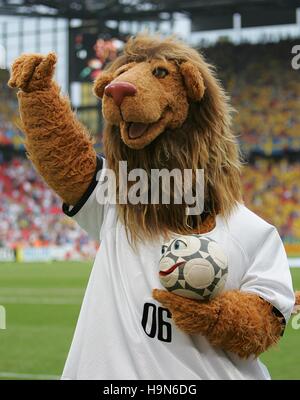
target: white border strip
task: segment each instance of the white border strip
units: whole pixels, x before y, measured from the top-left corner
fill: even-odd
[[[0,372],[0,378],[10,378],[35,380],[59,380],[61,376],[53,375],[33,374],[8,372]]]
[[[292,258],[288,258],[289,266],[295,268],[300,268],[300,258],[296,257],[295,258],[291,257]]]
[[[43,305],[74,305],[79,306],[82,304],[82,300],[66,299],[45,298],[25,297],[27,296],[22,297],[2,296],[0,296],[0,304],[22,304]]]

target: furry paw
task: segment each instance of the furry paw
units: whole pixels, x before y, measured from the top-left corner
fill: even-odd
[[[153,298],[158,301],[171,312],[172,318],[177,327],[184,332],[188,334],[206,334],[217,321],[219,312],[218,308],[214,307],[213,304],[206,301],[202,301],[190,299],[174,294],[164,290],[154,289],[153,292]]]
[[[24,54],[15,60],[12,66],[11,78],[8,83],[9,86],[13,88],[17,88],[21,89],[26,92],[31,92],[33,91],[46,89],[50,86],[54,72],[57,59],[55,53],[50,53],[46,56],[38,54]]]

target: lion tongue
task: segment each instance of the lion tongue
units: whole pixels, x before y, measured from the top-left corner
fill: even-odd
[[[129,136],[131,139],[135,139],[140,137],[144,134],[148,127],[148,124],[134,122],[130,124],[129,129]]]

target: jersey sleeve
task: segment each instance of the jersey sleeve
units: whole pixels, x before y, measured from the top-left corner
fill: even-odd
[[[260,242],[255,253],[250,261],[250,265],[243,277],[241,287],[241,291],[253,292],[273,305],[273,310],[276,315],[282,315],[285,319],[285,324],[289,320],[295,301],[291,276],[286,253],[283,244],[277,231],[274,227],[270,227]]]
[[[77,204],[72,207],[64,203],[62,207],[63,212],[68,216],[73,218],[79,225],[83,230],[85,230],[92,239],[99,241],[100,231],[103,222],[105,211],[105,204],[102,204],[97,201],[97,187],[101,179],[100,177],[102,172],[104,172],[105,166],[104,159],[98,155],[97,158],[96,170],[92,181],[90,185],[82,197]]]

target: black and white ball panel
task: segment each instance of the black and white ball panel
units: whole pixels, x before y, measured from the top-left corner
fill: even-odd
[[[161,282],[169,291],[187,297],[204,300],[213,298],[223,290],[228,274],[228,263],[227,258],[220,245],[208,237],[197,235],[190,235],[186,236],[181,236],[174,239],[164,245],[162,257],[160,263],[160,271],[166,271],[176,264],[182,262],[183,264],[178,266],[171,274],[159,278]]]

